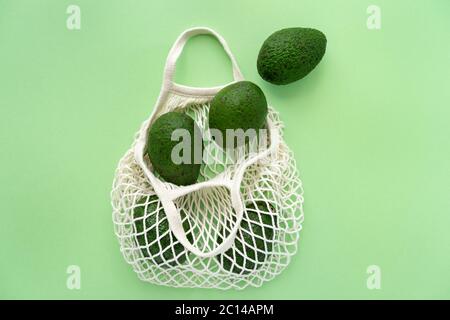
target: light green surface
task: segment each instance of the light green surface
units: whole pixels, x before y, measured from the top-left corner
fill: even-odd
[[[140,299],[189,298],[288,298],[450,298],[450,61],[450,2],[446,0],[398,1],[299,1],[98,1],[32,1],[0,0],[0,182],[0,298],[136,298]],[[150,113],[159,92],[166,54],[178,34],[186,28],[199,25],[211,26],[225,37],[232,49],[246,78],[260,85],[285,122],[287,143],[294,150],[305,188],[305,222],[298,253],[283,274],[260,288],[250,288],[240,292],[159,287],[139,281],[122,257],[113,231],[109,194],[116,163],[130,145],[135,131]],[[317,27],[328,36],[327,52],[316,70],[306,78],[289,86],[277,87],[264,82],[256,72],[256,59],[260,45],[267,36],[277,29],[294,26]],[[217,85],[231,80],[230,66],[218,43],[207,37],[199,37],[189,43],[180,61],[177,76],[178,82],[194,85]],[[81,7],[81,30],[71,31],[66,28],[66,8],[71,3]],[[381,290],[366,289],[366,268],[372,264],[380,266],[382,274]],[[381,6],[382,30],[368,30],[366,8],[373,3]],[[82,278],[81,290],[67,290],[67,265],[80,265]]]

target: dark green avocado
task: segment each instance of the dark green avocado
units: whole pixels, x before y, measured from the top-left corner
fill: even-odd
[[[165,181],[173,183],[177,185],[189,185],[195,183],[199,175],[201,164],[201,153],[203,146],[200,130],[192,118],[183,113],[177,112],[169,112],[159,117],[152,125],[149,131],[147,149],[147,153],[154,169]],[[187,160],[182,163],[176,163],[172,158],[172,150],[179,144],[183,142],[183,138],[173,141],[172,136],[173,132],[178,129],[185,129],[190,136],[190,140],[185,140],[191,143],[185,148],[180,149],[180,158],[183,158],[183,151],[191,151],[187,156]]]
[[[215,140],[222,147],[234,147],[243,143],[237,138],[232,141],[226,139],[228,129],[236,130],[241,129],[245,132],[250,129],[254,129],[256,133],[265,125],[268,111],[267,101],[263,92],[256,84],[248,81],[241,81],[232,84],[224,88],[217,93],[211,102],[209,114],[209,125],[210,129],[216,129],[221,133],[222,137],[221,141]]]
[[[273,207],[267,203],[259,200],[255,203],[259,210],[270,213],[258,213],[255,209],[254,203],[248,205],[245,209],[244,218],[241,222],[240,229],[238,232],[233,246],[224,253],[218,256],[219,261],[225,270],[238,274],[247,274],[258,269],[267,258],[267,252],[271,252],[275,235],[275,229],[277,226],[277,219],[275,215]],[[255,246],[260,250],[262,251],[255,250]],[[221,236],[218,241],[222,241]]]
[[[142,198],[134,209],[133,216],[135,227],[138,234],[136,237],[137,242],[144,257],[151,259],[151,262],[163,266],[173,266],[184,263],[188,254],[183,245],[177,241],[175,237],[170,230],[168,221],[164,210],[156,194],[147,198]],[[189,225],[188,220],[184,220],[183,226],[187,232],[189,232]],[[188,233],[186,238],[192,243],[192,234]],[[144,205],[148,202],[147,206]]]
[[[327,41],[326,37],[321,31],[310,28],[288,28],[277,31],[267,38],[263,44],[260,50],[257,61],[257,68],[260,75],[263,79],[273,84],[280,85],[288,84],[303,78],[313,70],[321,60],[326,50]]]

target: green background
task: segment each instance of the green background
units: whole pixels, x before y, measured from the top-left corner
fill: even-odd
[[[127,299],[196,298],[244,299],[367,298],[450,298],[450,106],[450,41],[450,0],[395,1],[382,0],[322,1],[262,1],[113,1],[109,0],[33,1],[0,0],[0,215],[0,298],[123,298]],[[225,36],[246,78],[261,86],[271,104],[279,111],[286,126],[285,139],[295,153],[305,189],[305,222],[297,254],[283,274],[261,287],[235,291],[167,288],[141,282],[122,258],[113,230],[109,193],[116,164],[129,146],[142,121],[149,116],[159,92],[166,55],[175,38],[186,28],[199,25],[212,27]],[[256,58],[261,44],[274,30],[294,26],[316,27],[327,35],[328,45],[324,59],[310,75],[297,83],[278,87],[265,82],[257,75]],[[206,35],[190,41],[179,62],[176,80],[184,84],[207,86],[222,84],[231,81],[230,64],[216,41]],[[381,30],[368,30],[366,8],[372,4],[380,5],[382,18]],[[81,290],[66,289],[66,269],[70,264],[81,267]],[[81,30],[68,30],[66,9],[70,3],[81,7]],[[366,288],[368,265],[379,265],[382,274],[380,291]]]

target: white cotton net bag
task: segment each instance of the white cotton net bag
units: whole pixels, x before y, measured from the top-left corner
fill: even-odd
[[[251,143],[231,152],[223,150],[212,140],[208,125],[209,104],[216,93],[224,87],[196,88],[175,84],[172,79],[176,62],[186,42],[190,37],[200,34],[210,34],[219,40],[232,62],[234,82],[244,80],[234,58],[224,39],[213,30],[206,28],[192,28],[182,33],[176,41],[168,55],[161,92],[153,112],[138,132],[131,148],[119,162],[115,175],[112,192],[113,222],[123,255],[141,280],[166,286],[229,289],[243,289],[249,285],[257,287],[276,276],[287,266],[296,250],[303,219],[301,183],[292,153],[282,138],[282,124],[276,111],[269,106],[266,129],[268,133],[258,140],[265,142],[265,148],[257,148]],[[197,184],[178,186],[164,181],[152,170],[152,166],[146,153],[148,132],[151,125],[160,115],[175,110],[182,111],[192,117],[202,132],[204,143],[203,162]]]

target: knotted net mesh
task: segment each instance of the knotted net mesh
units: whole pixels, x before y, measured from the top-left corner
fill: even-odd
[[[120,161],[116,170],[111,194],[114,226],[124,258],[131,265],[141,280],[161,285],[176,287],[193,287],[227,289],[242,289],[250,285],[256,287],[273,278],[287,266],[296,250],[303,219],[303,192],[293,154],[282,139],[270,155],[246,167],[239,189],[244,209],[243,216],[232,246],[224,252],[211,257],[200,257],[189,251],[179,242],[171,230],[163,207],[146,175],[134,158],[133,144]],[[229,188],[224,184],[200,189],[177,198],[174,202],[181,216],[183,229],[189,242],[202,252],[214,250],[230,233],[236,222],[236,214],[232,207]],[[237,168],[254,155],[251,146],[244,146],[230,153],[220,148],[211,138],[208,128],[209,99],[183,99],[173,94],[168,100],[165,112],[181,109],[193,118],[201,130],[204,141],[204,160],[198,181],[207,181],[219,176],[226,180],[232,178]],[[274,124],[272,130],[277,130],[282,138],[282,122],[273,108],[269,107],[268,119]],[[162,182],[168,190],[180,188],[174,184]],[[151,162],[145,158],[147,166],[151,169]]]

